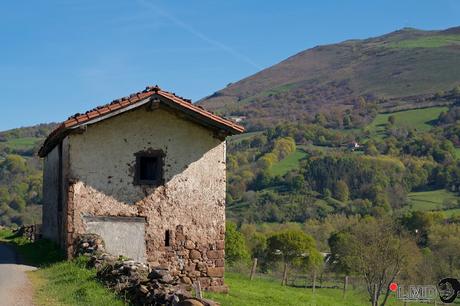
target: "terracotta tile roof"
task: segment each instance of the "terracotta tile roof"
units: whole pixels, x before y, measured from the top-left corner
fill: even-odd
[[[206,110],[200,106],[194,104],[189,100],[166,91],[164,91],[157,86],[149,86],[141,92],[134,93],[128,96],[115,100],[108,104],[97,107],[83,114],[75,114],[62,123],[53,131],[52,131],[39,151],[39,156],[44,157],[74,128],[84,125],[95,119],[101,118],[114,112],[122,110],[150,97],[157,96],[162,102],[182,111],[192,114],[200,120],[207,121],[207,123],[223,130],[230,134],[238,134],[244,132],[244,127],[228,119],[216,115],[211,112]]]

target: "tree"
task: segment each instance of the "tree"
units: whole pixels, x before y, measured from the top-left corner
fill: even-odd
[[[226,226],[225,245],[225,258],[227,262],[231,264],[237,261],[242,260],[247,260],[250,258],[249,253],[247,249],[243,235],[238,231],[235,223],[231,222],[227,222]]]
[[[434,263],[437,271],[437,277],[442,277],[446,275],[457,275],[460,271],[460,238],[458,234],[460,231],[460,224],[434,224],[429,230],[428,239],[430,248],[435,256],[436,260]]]
[[[344,202],[348,201],[349,197],[349,190],[348,186],[345,181],[341,180],[340,180],[336,182],[334,192],[334,197],[339,200],[343,202]]]
[[[379,153],[379,152],[376,147],[373,143],[369,143],[365,148],[365,154],[373,156],[377,156]]]
[[[319,125],[324,126],[326,123],[326,117],[321,113],[317,113],[315,116],[314,123]]]
[[[460,97],[460,86],[457,86],[453,88],[451,93],[453,93],[451,94],[455,97]]]
[[[5,160],[1,163],[0,164],[0,168],[2,168],[13,174],[22,174],[27,172],[27,167],[26,160],[22,157],[18,155],[8,155]]]
[[[366,288],[373,306],[377,306],[383,293],[383,299],[379,305],[383,306],[386,304],[390,292],[389,286],[405,268],[416,264],[420,256],[418,248],[413,240],[402,234],[396,227],[395,223],[389,219],[382,219],[378,220],[371,218],[366,218],[353,227],[341,233],[334,235],[329,241],[332,254],[338,270],[362,275],[366,283]]]
[[[323,198],[326,199],[330,199],[331,197],[331,191],[327,188],[326,187],[323,191]]]
[[[259,167],[260,167],[263,169],[268,169],[279,160],[276,154],[272,153],[267,153],[260,158],[257,163],[258,163]]]
[[[396,121],[396,119],[394,115],[390,115],[388,118],[388,122],[392,125],[394,125]]]
[[[286,137],[278,139],[274,142],[274,146],[273,153],[276,154],[279,160],[283,159],[285,157],[296,150],[296,146],[295,141],[293,138],[289,137]]]
[[[316,250],[316,243],[312,237],[299,230],[286,230],[274,234],[268,238],[267,244],[268,258],[274,261],[281,259],[284,264],[284,269],[282,285],[285,285],[287,281],[288,266],[316,266],[320,264],[322,260],[320,253]]]
[[[352,121],[350,115],[346,115],[345,117],[344,115],[343,122],[343,126],[348,129],[349,128],[353,127],[352,126]]]

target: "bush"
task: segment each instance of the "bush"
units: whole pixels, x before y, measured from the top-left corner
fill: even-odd
[[[237,226],[232,222],[227,222],[226,226],[225,247],[225,258],[228,263],[232,264],[238,261],[246,261],[250,259],[249,253],[245,241],[244,236],[237,230]]]

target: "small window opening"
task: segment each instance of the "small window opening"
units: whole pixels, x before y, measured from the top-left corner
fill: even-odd
[[[166,230],[165,233],[165,246],[168,247],[170,246],[171,231],[170,230]]]
[[[140,180],[143,181],[156,181],[158,178],[158,170],[157,172],[158,164],[158,157],[157,157],[144,156],[140,157]]]
[[[141,153],[137,154],[136,161],[136,178],[135,183],[138,185],[159,185],[162,183],[163,175],[163,156],[161,151],[155,151],[152,153]]]

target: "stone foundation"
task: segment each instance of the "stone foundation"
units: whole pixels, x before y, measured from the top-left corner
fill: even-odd
[[[219,238],[215,243],[211,243],[204,245],[189,239],[188,235],[184,235],[182,226],[177,226],[175,231],[171,231],[171,245],[165,248],[164,257],[159,260],[160,266],[171,269],[171,274],[180,277],[183,282],[190,284],[199,280],[202,289],[210,291],[221,292],[227,292],[228,290],[224,283],[224,277],[225,237],[225,231],[221,231]]]

